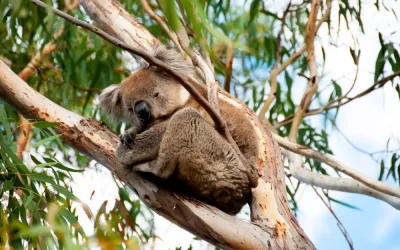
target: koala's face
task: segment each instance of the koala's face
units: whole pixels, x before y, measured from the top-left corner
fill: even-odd
[[[104,90],[100,97],[100,105],[103,110],[117,120],[124,120],[140,130],[144,130],[150,122],[159,118],[168,117],[176,110],[184,105],[189,98],[189,93],[178,83],[175,80],[156,69],[151,68],[144,68],[129,77],[119,85],[113,85]]]

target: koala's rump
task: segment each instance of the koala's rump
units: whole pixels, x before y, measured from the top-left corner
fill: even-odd
[[[176,181],[185,188],[187,193],[211,205],[213,205],[230,214],[236,214],[250,200],[250,185],[245,166],[239,160],[231,145],[217,133],[213,127],[196,111],[189,108],[181,111],[172,118],[166,133],[173,133],[165,136],[168,138],[174,138],[175,142],[168,150],[172,150],[171,155],[176,155],[176,167],[172,177]]]

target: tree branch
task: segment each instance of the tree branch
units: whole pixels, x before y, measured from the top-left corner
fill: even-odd
[[[266,122],[267,126],[274,131],[275,128],[271,126],[265,116],[268,111],[270,106],[275,98],[276,90],[277,86],[277,82],[276,77],[281,73],[290,65],[296,61],[307,49],[307,44],[305,43],[301,49],[292,55],[289,59],[282,63],[279,69],[277,66],[281,59],[279,52],[279,58],[277,55],[277,61],[276,61],[273,69],[271,70],[270,75],[271,89],[266,101],[260,111],[259,117],[262,121]],[[320,20],[316,26],[315,31],[315,36],[321,26],[327,19],[330,15],[331,9],[331,0],[327,0],[327,7],[323,15]],[[279,38],[279,34],[278,32],[277,48],[281,48],[281,41]],[[282,23],[281,30],[283,33],[284,23],[285,19],[282,17]],[[274,68],[276,64],[276,70]]]
[[[269,124],[268,120],[265,116],[270,106],[275,98],[277,86],[277,77],[279,73],[279,69],[278,66],[281,62],[282,57],[281,56],[281,42],[286,20],[286,17],[289,11],[291,6],[291,2],[290,1],[287,7],[283,13],[281,20],[282,20],[281,27],[280,31],[278,32],[276,46],[277,46],[276,53],[276,57],[275,55],[276,60],[270,73],[270,83],[271,87],[267,99],[260,110],[259,117],[262,121],[266,121],[267,124]],[[267,125],[270,127],[272,126]]]
[[[168,35],[172,41],[179,52],[183,55],[185,55],[185,51],[182,48],[178,40],[177,36],[174,32],[170,30],[168,26],[162,18],[154,12],[153,8],[150,5],[148,1],[149,0],[140,0],[141,4],[146,13],[160,25]]]
[[[234,57],[234,49],[232,45],[231,45],[227,47],[226,58],[227,56],[225,68],[226,66],[225,77],[224,88],[229,94],[230,92],[232,73],[232,69]]]
[[[314,54],[314,41],[316,34],[316,21],[319,7],[320,3],[320,0],[313,0],[309,17],[306,29],[306,44],[308,53],[307,58],[310,74],[308,86],[302,98],[301,102],[295,115],[293,120],[291,129],[289,135],[289,141],[295,142],[302,119],[304,114],[309,107],[313,96],[318,87],[318,75],[316,62]]]
[[[338,108],[347,104],[372,92],[382,87],[388,82],[399,76],[400,76],[400,72],[396,72],[382,79],[375,82],[374,84],[358,94],[356,96],[352,97],[341,96],[336,99],[329,102],[325,105],[322,107],[317,109],[313,109],[304,114],[303,118],[304,117],[320,114],[325,110],[329,110],[334,108]],[[282,121],[274,125],[274,128],[277,129],[282,126],[289,124],[293,121],[294,117],[294,115],[290,115]],[[340,101],[345,100],[342,102]]]
[[[333,210],[330,204],[331,203],[327,203],[314,187],[312,187],[315,192],[317,195],[321,200],[334,217],[338,223],[338,225],[339,229],[340,229],[349,245],[349,248],[352,250],[354,250],[353,242],[352,241],[349,234],[348,235],[347,231],[342,223],[336,214]]]
[[[318,174],[311,171],[303,168],[303,163],[301,157],[290,151],[283,148],[283,154],[289,159],[290,163],[290,173],[293,177],[302,182],[309,185],[329,190],[351,193],[367,195],[383,201],[389,204],[396,209],[400,210],[400,199],[396,197],[382,193],[371,188],[353,179],[348,178],[330,177],[332,176]]]
[[[343,163],[337,160],[333,157],[329,155],[325,155],[319,152],[305,146],[297,144],[283,138],[278,135],[274,134],[274,138],[280,146],[288,150],[297,154],[305,156],[319,161],[324,163],[338,171],[339,171],[349,176],[371,188],[380,192],[400,198],[400,189],[384,183],[374,180],[355,170]],[[302,164],[296,163],[295,166],[301,166]],[[297,171],[293,168],[293,172]]]

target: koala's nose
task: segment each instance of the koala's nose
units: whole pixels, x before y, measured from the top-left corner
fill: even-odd
[[[150,107],[146,102],[142,101],[141,101],[135,104],[135,112],[139,118],[146,121],[150,119],[151,117],[151,111]]]

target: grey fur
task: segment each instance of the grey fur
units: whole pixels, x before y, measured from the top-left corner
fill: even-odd
[[[178,72],[184,76],[188,77],[193,74],[194,74],[194,68],[192,64],[184,59],[182,55],[174,50],[168,49],[163,45],[156,44],[158,45],[154,45],[153,50],[149,53],[153,56],[163,62],[167,64],[174,70]]]
[[[117,148],[116,156],[121,163],[128,166],[133,166],[133,170],[151,173],[161,178],[170,180],[181,187],[189,194],[200,200],[217,207],[229,214],[237,214],[250,198],[251,186],[246,167],[241,163],[231,145],[219,135],[213,127],[195,110],[191,108],[186,108],[179,111],[169,119],[150,128],[137,136],[133,144],[129,146],[123,143]],[[154,159],[148,165],[139,163]]]

